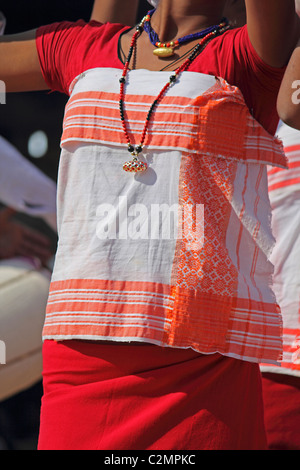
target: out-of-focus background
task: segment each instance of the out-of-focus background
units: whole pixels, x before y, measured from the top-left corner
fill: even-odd
[[[67,97],[57,93],[35,92],[33,93],[11,93],[6,95],[6,104],[0,106],[0,135],[13,144],[22,155],[52,179],[56,181],[60,150],[59,146],[64,108]],[[36,450],[39,422],[40,404],[42,393],[42,385],[41,380],[21,392],[0,401],[0,450]],[[64,20],[76,21],[81,18],[88,21],[92,10],[93,0],[52,0],[48,1],[36,0],[1,0],[0,8],[7,21],[5,34],[13,34],[36,28],[41,25]],[[18,214],[19,219],[25,223],[46,233],[52,238],[55,251],[56,237],[42,220]],[[141,0],[138,15],[139,19],[150,8],[146,0]],[[6,367],[0,364],[0,368]]]

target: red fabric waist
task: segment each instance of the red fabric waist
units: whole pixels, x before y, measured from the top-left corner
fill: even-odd
[[[249,363],[215,354],[211,355],[201,355],[189,349],[185,350],[158,347],[153,345],[107,344],[77,341],[56,342],[47,340],[44,344],[44,396],[42,401],[41,424],[39,448],[51,450],[60,449],[144,450],[161,449],[167,450],[182,449],[263,449],[266,445],[264,430],[260,372],[257,364]]]

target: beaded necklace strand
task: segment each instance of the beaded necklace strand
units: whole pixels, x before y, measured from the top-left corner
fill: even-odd
[[[174,41],[171,41],[164,43],[161,42],[157,34],[154,30],[151,25],[151,18],[156,9],[148,11],[145,17],[144,28],[148,35],[151,43],[153,45],[156,47],[152,53],[160,58],[170,57],[174,55],[174,49],[180,47],[180,45],[190,42],[196,39],[202,39],[208,34],[214,31],[218,26],[212,26],[202,31],[184,36]],[[222,22],[227,23],[227,19],[223,18]]]
[[[227,22],[223,21],[219,25],[214,27],[214,30],[206,34],[196,46],[186,60],[170,75],[169,80],[164,86],[151,105],[146,117],[139,145],[135,146],[131,143],[129,133],[126,125],[124,105],[125,95],[125,85],[132,55],[138,38],[142,33],[147,16],[145,16],[136,29],[131,41],[128,55],[124,65],[122,76],[119,80],[120,84],[119,106],[120,112],[120,117],[124,134],[128,147],[129,153],[133,156],[132,160],[124,163],[123,168],[124,171],[134,173],[144,172],[147,168],[147,164],[138,158],[139,154],[142,152],[149,124],[155,108],[159,103],[165,94],[169,87],[175,83],[179,75],[184,71],[186,71],[191,64],[202,51],[211,39],[225,32],[229,27]]]
[[[184,59],[191,53],[195,46],[193,46],[181,56],[176,56],[176,58],[170,62],[169,62],[157,71],[165,71],[166,69],[170,69],[171,66],[172,68],[175,64]],[[121,42],[121,35],[119,39],[119,43],[118,47],[119,53],[119,57],[124,66],[126,59],[126,55],[122,47]],[[133,56],[133,61],[137,60],[136,59],[136,44]],[[130,66],[130,70],[134,70],[136,68],[134,63]]]

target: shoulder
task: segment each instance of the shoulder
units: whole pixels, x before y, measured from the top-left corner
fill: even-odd
[[[284,68],[279,68],[268,65],[259,55],[251,42],[248,31],[247,25],[237,28],[233,28],[227,31],[222,35],[214,39],[207,47],[203,55],[208,62],[213,62],[216,70],[214,73],[230,82],[232,85],[243,86],[243,81],[247,80],[247,86],[251,88],[251,84],[252,80],[261,82],[262,87],[269,88],[274,91],[274,82],[276,90],[282,78],[284,73]],[[199,63],[202,60],[200,56]]]
[[[81,20],[75,22],[68,22],[66,21],[52,24],[38,28],[36,35],[36,43],[40,64],[44,79],[49,87],[53,91],[59,91],[68,94],[70,85],[75,77],[87,69],[102,66],[113,66],[117,60],[117,50],[118,38],[122,31],[128,29],[128,27],[120,24],[100,23],[93,21],[88,23]]]
[[[248,32],[247,25],[244,26],[230,29],[223,34],[214,39],[211,43],[211,47],[221,56],[230,56],[234,57],[235,55],[240,53],[247,54],[255,52],[252,46],[250,41]]]
[[[49,41],[55,38],[68,38],[74,42],[81,42],[90,38],[105,38],[106,40],[114,37],[118,32],[127,27],[120,24],[104,23],[100,23],[94,20],[87,22],[83,20],[79,20],[75,22],[66,21],[53,23],[48,25],[42,26],[37,29],[36,37],[38,41],[42,39],[45,41]]]
[[[236,28],[231,28],[224,33],[210,41],[196,61],[197,66],[203,63],[202,56],[205,62],[209,62],[225,66],[225,63],[235,61],[241,50],[246,55],[251,47],[251,46],[246,26]]]
[[[276,102],[277,96],[284,72],[284,68],[276,68],[265,63],[260,57],[251,43],[247,26],[237,28],[233,28],[211,41],[203,52],[197,59],[191,70],[221,77],[233,86],[237,86],[241,91],[248,107],[259,122],[271,133],[275,132],[278,119],[276,112]]]
[[[192,66],[190,70],[216,75],[225,79],[233,85],[232,80],[234,71],[245,65],[244,62],[243,57],[248,57],[253,54],[246,26],[236,28],[232,28],[221,35],[211,40]]]

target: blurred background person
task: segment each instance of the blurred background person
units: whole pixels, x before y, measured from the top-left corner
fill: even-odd
[[[26,222],[18,219],[18,214],[25,214],[33,218],[41,217],[52,230],[56,233],[56,184],[35,166],[25,159],[19,151],[5,139],[0,136],[0,339],[5,346],[5,363],[0,365],[0,403],[33,386],[41,380],[42,370],[42,343],[41,334],[43,325],[51,275],[51,268],[46,266],[53,255],[54,249],[49,238],[43,233]],[[0,12],[0,33],[3,34],[6,23],[4,15]]]
[[[6,346],[6,364],[0,364],[0,449],[12,449],[35,445],[30,433],[35,431],[35,423],[37,408],[35,401],[40,399],[40,382],[42,374],[42,357],[41,353],[42,341],[42,330],[56,243],[56,182],[33,164],[7,139],[0,135],[0,340],[4,341]],[[134,26],[139,4],[138,0],[91,0],[82,5],[73,1],[74,15],[85,16],[100,22],[120,22]],[[30,1],[25,9],[32,21],[38,21],[37,26],[49,20],[42,20],[45,9],[39,11],[36,5],[31,6]],[[4,34],[7,21],[4,14],[0,11],[0,34]],[[0,110],[6,112],[6,121],[10,119],[11,104],[7,102]],[[58,18],[67,6],[67,2],[63,2],[55,11]],[[55,119],[55,115],[48,106],[50,128],[54,126],[50,121]],[[28,123],[24,119],[23,126],[16,135],[22,136]],[[28,121],[33,120],[34,105],[28,115]],[[14,424],[14,413],[19,413],[19,421]],[[8,25],[19,22],[16,15]],[[26,20],[22,12],[23,4],[20,4],[20,15]],[[63,101],[52,96],[53,103]],[[34,98],[29,96],[28,102],[34,104]],[[12,126],[19,126],[18,121],[14,120]],[[55,12],[51,21],[56,21]],[[20,438],[27,431],[28,435]],[[6,4],[8,12],[10,7]]]

